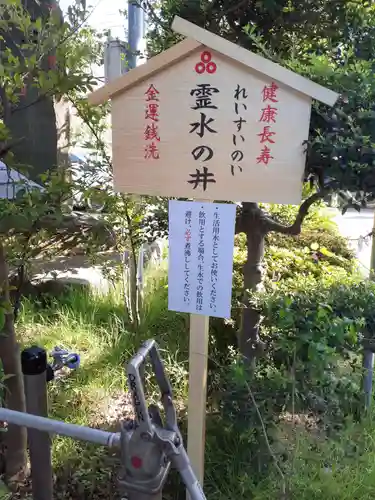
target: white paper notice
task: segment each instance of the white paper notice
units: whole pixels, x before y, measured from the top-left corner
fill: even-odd
[[[234,240],[236,209],[234,204],[177,201],[172,199],[169,203],[169,257],[168,306],[170,310],[226,318],[230,318],[231,306],[233,263]]]

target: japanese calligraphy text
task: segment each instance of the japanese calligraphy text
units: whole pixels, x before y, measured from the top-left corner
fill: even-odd
[[[274,158],[271,153],[271,145],[275,143],[275,138],[276,134],[272,129],[272,124],[275,124],[277,120],[278,110],[277,106],[278,100],[277,92],[279,88],[274,81],[269,85],[265,85],[262,91],[262,99],[266,106],[261,109],[261,115],[259,121],[263,128],[257,135],[260,139],[259,141],[262,147],[259,155],[256,160],[258,164],[268,165],[273,158]]]
[[[156,160],[160,158],[158,143],[160,142],[159,129],[158,125],[159,119],[159,92],[152,83],[145,92],[145,120],[144,139],[145,141],[144,158],[148,160]]]
[[[243,116],[243,113],[247,111],[247,103],[245,102],[248,97],[248,94],[246,89],[237,84],[233,94],[235,119],[232,121],[235,125],[232,135],[233,150],[231,154],[231,162],[230,166],[233,177],[238,169],[241,173],[243,169],[241,162],[244,160],[244,153],[241,146],[245,141],[245,137],[243,128],[247,121]]]
[[[190,123],[190,134],[195,134],[202,140],[192,149],[191,154],[195,161],[199,161],[200,165],[195,169],[195,173],[191,173],[187,181],[195,189],[199,186],[205,191],[210,183],[216,183],[215,176],[205,164],[214,157],[214,151],[209,141],[208,136],[218,132],[215,127],[215,118],[209,114],[219,109],[213,100],[214,96],[220,92],[219,89],[207,83],[199,83],[190,91],[190,95],[195,101],[191,108],[199,113],[196,121]]]

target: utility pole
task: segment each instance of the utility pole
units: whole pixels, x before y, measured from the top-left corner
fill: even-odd
[[[105,77],[106,83],[112,81],[128,71],[136,67],[140,62],[140,54],[142,54],[144,47],[145,32],[146,26],[145,13],[139,2],[132,0],[128,0],[128,38],[127,43],[118,39],[113,39],[110,35],[106,43],[104,57]]]
[[[139,56],[143,50],[145,35],[145,13],[139,1],[129,0],[128,3],[128,65],[129,69],[135,68],[139,64],[140,60]]]

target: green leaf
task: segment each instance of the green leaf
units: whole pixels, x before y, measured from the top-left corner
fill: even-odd
[[[334,257],[335,255],[334,253],[330,251],[325,247],[320,247],[319,249],[320,253],[328,257]]]
[[[35,28],[39,33],[42,29],[42,20],[39,16],[35,21],[34,23],[35,27]]]

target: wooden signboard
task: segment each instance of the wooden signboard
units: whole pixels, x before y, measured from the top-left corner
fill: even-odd
[[[206,200],[241,201],[295,204],[300,202],[305,161],[304,144],[308,137],[312,98],[331,106],[337,101],[338,94],[176,16],[172,25],[173,30],[188,38],[91,94],[88,100],[93,104],[100,104],[112,99],[112,133],[114,184],[117,191],[126,193]],[[204,435],[209,316],[190,314],[188,454],[199,480],[203,481]]]
[[[173,25],[181,32],[188,32],[191,25],[197,40],[186,40],[92,94],[89,100],[99,102],[108,97],[112,97],[112,118],[114,182],[116,191],[140,194],[215,200],[243,201],[296,204],[300,202],[305,158],[303,143],[308,137],[312,96],[331,104],[336,100],[337,94],[256,55],[178,18]]]
[[[152,195],[221,200],[285,203],[300,203],[302,183],[305,160],[303,143],[308,137],[310,118],[311,98],[291,90],[283,84],[230,60],[215,51],[203,47],[195,53],[119,96],[112,111],[113,137],[113,157],[115,189],[119,191]]]

